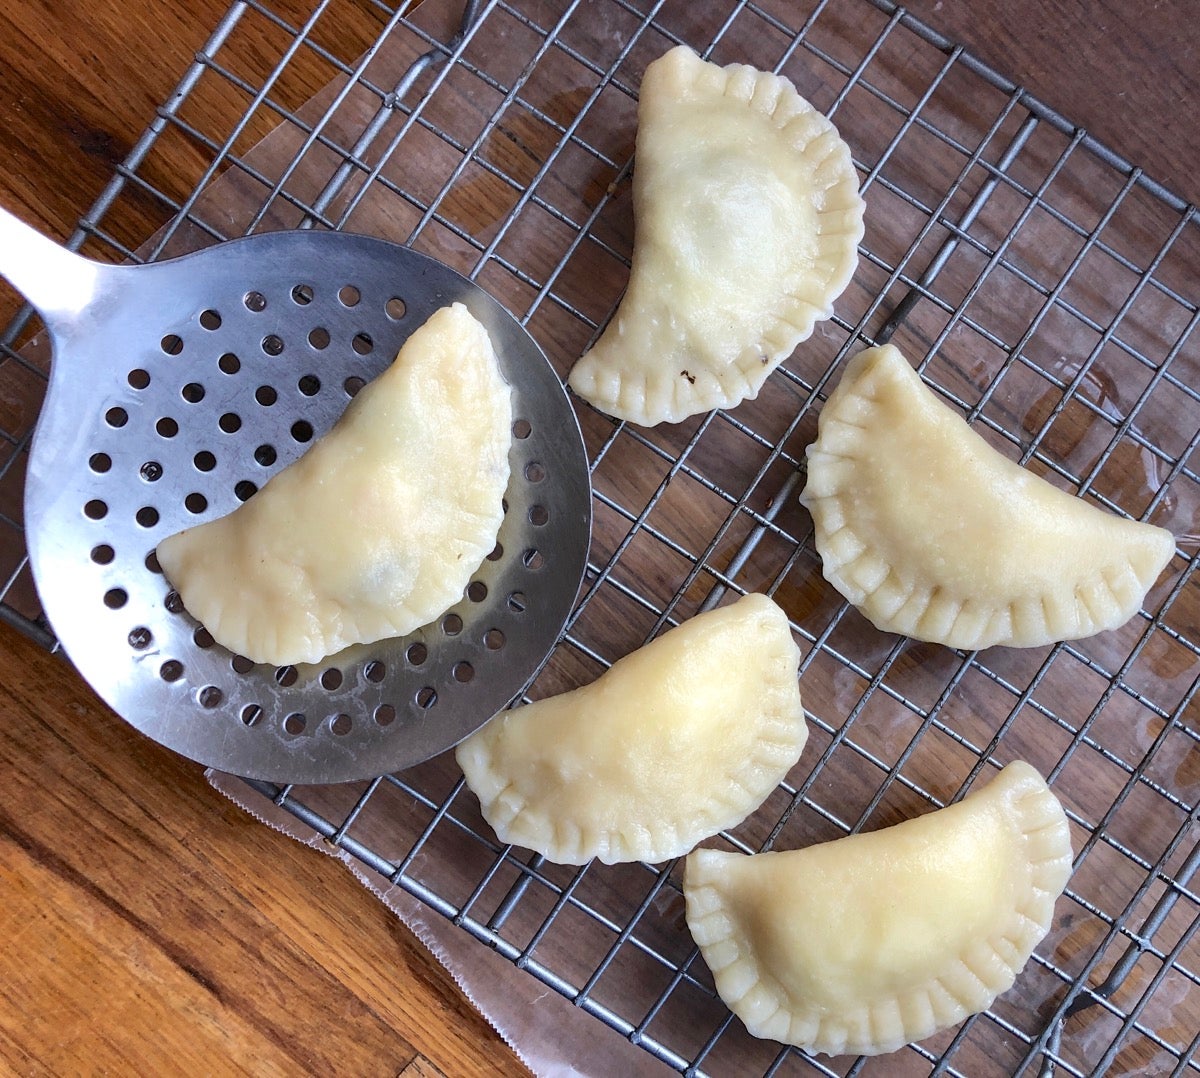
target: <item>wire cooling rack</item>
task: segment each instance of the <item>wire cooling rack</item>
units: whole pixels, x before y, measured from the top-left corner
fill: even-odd
[[[1196,749],[1200,590],[1194,575],[1200,417],[1197,281],[1200,241],[1193,208],[888,0],[692,4],[630,0],[427,3],[411,14],[366,0],[322,0],[309,11],[235,2],[71,242],[99,258],[149,260],[254,229],[303,224],[371,231],[415,245],[477,279],[524,321],[563,376],[616,307],[633,243],[629,187],[638,82],[647,62],[681,40],[714,59],[781,71],[837,123],[853,152],[869,208],[861,265],[834,318],[770,378],[756,402],[652,431],[618,424],[576,401],[593,471],[596,526],[586,584],[558,651],[525,696],[533,699],[584,682],[658,631],[743,590],[769,591],[788,612],[803,652],[801,679],[812,737],[801,763],[752,819],[717,841],[743,851],[795,847],[898,821],[949,802],[1014,758],[1026,758],[1048,776],[1070,816],[1077,866],[1051,932],[1013,988],[985,1014],[880,1061],[819,1058],[750,1038],[720,1003],[682,922],[678,864],[566,868],[497,844],[450,759],[353,787],[256,789],[316,831],[670,1066],[692,1073],[1012,1073],[1195,1072],[1200,1031],[1200,899],[1192,883],[1200,857],[1200,756]],[[808,517],[795,501],[817,413],[849,353],[891,338],[934,387],[1007,454],[1099,505],[1174,529],[1182,547],[1132,623],[1096,639],[1029,651],[954,652],[876,633],[821,580]],[[45,364],[24,314],[0,338],[6,399],[0,537],[4,617],[54,647],[27,574],[20,528],[20,480]],[[124,200],[164,226],[148,244],[107,226]],[[241,104],[235,125],[212,129],[210,102]]]

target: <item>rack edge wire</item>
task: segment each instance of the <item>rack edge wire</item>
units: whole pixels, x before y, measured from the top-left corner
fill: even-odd
[[[1073,125],[1067,118],[891,0],[867,0],[875,7],[1000,91],[1011,96],[1034,117],[1074,140],[1100,161],[1186,219],[1195,212],[1191,205],[1105,144]],[[349,835],[337,825],[289,795],[290,789],[244,779],[249,787],[286,810],[301,822],[481,941],[516,963],[523,952],[500,933],[463,912],[431,889]],[[239,0],[229,7],[171,94],[95,202],[82,217],[65,246],[78,249],[104,217],[203,74],[244,15],[255,5]],[[1084,992],[1070,991],[1033,1047],[1042,1049],[1042,1075],[1052,1074],[1063,1020],[1087,1006],[1098,1004],[1120,984],[1121,962],[1104,984],[1091,991],[1081,984],[1087,971],[1071,986]],[[674,1069],[695,1073],[695,1065],[587,995],[578,1001],[579,1006]],[[430,48],[403,76],[400,85],[407,88],[422,69],[454,61],[455,51],[471,28],[493,6],[467,0],[458,35],[448,43]],[[29,635],[37,644],[52,650],[58,647],[53,635],[42,622],[29,619],[0,601],[0,618]],[[520,965],[544,984],[570,999],[576,995],[574,986],[527,955]],[[29,322],[33,310],[24,306],[0,335],[0,355],[13,356],[12,344]],[[1163,919],[1188,879],[1178,878],[1151,915],[1147,928]],[[1178,875],[1189,877],[1200,862],[1200,848],[1196,849]],[[530,867],[507,850],[501,855],[521,873],[528,874]],[[441,808],[447,808],[453,792]]]

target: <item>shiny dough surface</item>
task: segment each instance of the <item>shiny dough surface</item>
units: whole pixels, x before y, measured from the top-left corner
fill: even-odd
[[[1167,530],[1116,516],[1062,490],[998,453],[951,408],[939,400],[895,347],[887,344],[855,355],[819,416],[818,439],[808,448],[808,478],[801,500],[812,512],[824,576],[880,629],[967,650],[995,645],[1034,646],[1087,636],[1121,625],[1134,615],[1174,551],[1176,542]]]
[[[1017,761],[961,802],[891,827],[798,850],[750,856],[697,849],[688,857],[684,890],[689,927],[715,977],[718,993],[752,1033],[825,1053],[880,1054],[929,1035],[983,1009],[1008,988],[1050,927],[1054,904],[1070,877],[1072,857],[1067,819],[1056,797],[1033,767]]]
[[[847,285],[856,265],[864,209],[850,152],[831,123],[801,98],[786,78],[737,64],[721,68],[680,45],[649,65],[641,85],[633,185],[635,239],[630,280],[621,304],[598,343],[578,362],[569,379],[574,390],[601,410],[644,426],[673,421],[755,396],[766,377],[832,310],[833,302]]]
[[[460,599],[473,573],[492,549],[503,518],[502,498],[508,482],[512,416],[511,395],[485,328],[459,303],[439,310],[407,340],[393,364],[358,393],[334,428],[233,513],[167,538],[158,547],[158,561],[187,608],[223,646],[254,661],[280,664],[316,661],[351,644],[403,635],[436,618]]]
[[[785,615],[770,598],[753,593],[728,606],[695,616],[620,660],[590,685],[500,714],[457,748],[457,758],[487,820],[502,841],[528,847],[559,863],[659,861],[685,853],[701,839],[738,824],[762,802],[798,760],[808,735],[796,677],[800,655]]]

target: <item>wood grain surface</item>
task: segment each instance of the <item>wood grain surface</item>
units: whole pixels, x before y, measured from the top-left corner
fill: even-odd
[[[1189,3],[1158,0],[1128,4],[1075,0],[1038,4],[1025,2],[981,4],[957,0],[913,0],[903,6],[953,40],[965,42],[979,58],[1088,131],[1131,162],[1190,201],[1200,200],[1200,129],[1190,119],[1200,80],[1200,23]]]
[[[0,630],[0,1070],[24,1074],[102,1072],[432,1074],[520,1073],[520,1064],[431,958],[342,867],[251,821],[208,787],[199,768],[148,742],[101,705],[65,664],[5,628]],[[65,237],[108,180],[224,11],[221,0],[165,5],[149,0],[70,0],[59,4],[29,0],[0,9],[0,202],[55,237]],[[1072,0],[1051,6],[1031,0],[995,5],[916,0],[910,9],[970,45],[980,55],[1189,197],[1200,197],[1200,138],[1185,106],[1197,93],[1200,28],[1188,0],[1148,4]],[[161,208],[129,198],[109,227],[134,244],[162,224]],[[213,127],[229,126],[245,103],[234,93],[208,102]],[[340,27],[349,41],[368,40],[380,17],[364,3],[361,22]],[[315,94],[327,80],[326,68],[304,56],[312,74],[295,84]],[[300,20],[307,6],[300,0],[272,6]],[[245,138],[252,144],[270,128],[261,115]],[[15,295],[4,289],[0,317],[16,309]],[[254,50],[253,36],[242,35],[237,47]]]
[[[142,738],[109,712],[61,662],[6,628],[0,631],[3,660],[0,825],[0,1068],[25,1073],[219,1072],[397,1074],[419,1059],[446,1074],[520,1072],[517,1062],[419,944],[339,866],[250,819],[206,786],[199,769]]]

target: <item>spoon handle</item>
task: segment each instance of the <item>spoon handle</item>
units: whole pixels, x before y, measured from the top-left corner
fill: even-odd
[[[0,207],[0,272],[39,312],[52,330],[64,330],[78,318],[96,295],[102,269],[100,265],[70,251],[52,241],[4,209]]]

